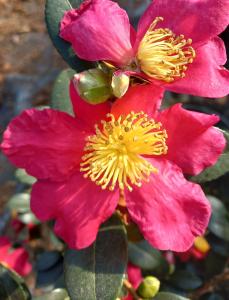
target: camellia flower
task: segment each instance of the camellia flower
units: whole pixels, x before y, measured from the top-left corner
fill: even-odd
[[[0,263],[6,266],[15,271],[22,276],[24,276],[28,275],[31,271],[32,267],[28,260],[29,256],[27,252],[24,248],[20,247],[15,249],[11,247],[13,246],[12,245],[7,237],[0,237]]]
[[[85,0],[79,8],[67,11],[62,19],[60,29],[60,36],[72,44],[74,50],[78,57],[90,61],[102,61],[113,65],[118,70],[126,74],[144,78],[154,84],[175,92],[191,94],[206,97],[221,97],[227,95],[229,91],[229,72],[221,66],[226,63],[226,53],[223,41],[217,35],[223,31],[228,24],[229,16],[229,0],[172,0],[153,0],[139,22],[137,33],[130,24],[127,13],[115,3],[109,0]]]
[[[225,140],[222,133],[217,128],[211,127],[220,120],[217,116],[188,111],[178,104],[159,113],[162,91],[157,95],[151,85],[139,85],[131,87],[126,94],[111,106],[108,102],[94,106],[87,103],[80,98],[71,83],[70,91],[75,114],[75,118],[63,112],[50,109],[38,110],[30,108],[14,119],[5,131],[1,149],[15,165],[24,169],[39,180],[33,185],[31,205],[32,210],[41,221],[56,219],[55,232],[67,242],[71,248],[83,248],[88,246],[95,240],[100,224],[110,217],[115,210],[120,199],[125,200],[126,206],[131,218],[139,227],[142,234],[154,247],[165,250],[184,251],[191,247],[195,236],[202,235],[208,223],[210,215],[210,205],[199,185],[187,181],[182,173],[194,175],[216,162],[225,147]]]

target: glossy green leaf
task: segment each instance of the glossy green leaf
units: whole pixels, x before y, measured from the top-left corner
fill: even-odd
[[[202,280],[197,276],[195,274],[185,270],[178,270],[180,271],[175,271],[170,278],[169,281],[172,285],[178,288],[183,290],[188,291],[194,290],[198,288],[202,285]]]
[[[36,287],[39,288],[44,288],[48,290],[58,287],[60,287],[55,284],[62,278],[63,270],[63,265],[64,264],[60,263],[47,270],[43,271],[38,271],[36,281]]]
[[[167,262],[163,256],[162,256],[161,252],[155,249],[151,246],[150,247],[149,243],[144,240],[136,243],[129,242],[128,246],[129,260],[135,265],[140,267],[142,269],[147,271],[151,271],[155,272],[153,274],[159,275],[166,274],[169,272],[169,266]]]
[[[55,82],[52,93],[51,100],[51,107],[58,110],[63,111],[70,114],[70,115],[74,115],[69,93],[69,85],[70,81],[75,73],[75,71],[71,69],[66,69],[61,72],[58,76]]]
[[[51,268],[63,259],[63,257],[59,251],[54,250],[52,251],[46,251],[39,255],[37,261],[36,267],[38,271],[44,271]]]
[[[3,300],[27,300],[31,299],[31,296],[29,291],[25,284],[23,279],[16,273],[12,271],[0,264],[0,299]]]
[[[35,183],[36,182],[36,178],[32,176],[28,175],[24,169],[20,169],[20,168],[15,171],[15,176],[17,179],[19,181],[24,184],[31,185]]]
[[[228,172],[229,172],[229,133],[225,131],[221,130],[221,133],[222,131],[227,142],[227,145],[225,150],[223,154],[222,153],[215,165],[212,166],[207,168],[197,176],[192,176],[191,179],[194,182],[200,183],[203,182],[207,182],[213,180],[214,180]]]
[[[225,206],[222,201],[221,201],[215,197],[211,195],[207,196],[211,204],[212,208],[212,214],[209,226],[210,231],[213,233],[218,237],[223,239],[227,241],[229,241],[229,218],[227,210]]]
[[[46,251],[39,255],[38,258],[36,266],[37,273],[36,280],[36,286],[39,287],[53,287],[51,288],[58,287],[58,288],[61,286],[56,286],[57,281],[63,276],[63,258],[62,254],[58,251],[53,250],[55,251]]]
[[[179,295],[174,294],[169,292],[161,292],[159,293],[152,299],[157,300],[190,300],[187,298],[183,297]]]
[[[224,257],[219,254],[215,253],[212,250],[205,259],[204,261],[205,271],[204,276],[209,279],[210,278],[221,273],[225,267],[226,261],[227,258]]]
[[[66,11],[79,6],[82,0],[47,0],[45,10],[45,18],[48,32],[53,43],[56,48],[63,58],[69,65],[70,67],[74,69],[78,72],[88,69],[94,66],[93,64],[82,60],[77,57],[72,48],[70,43],[65,41],[59,37],[59,30],[60,22],[65,12]]]
[[[80,250],[74,250],[68,249],[65,254],[65,261],[64,265],[65,271],[65,281],[68,292],[72,300],[115,300],[121,291],[123,277],[125,273],[127,261],[127,245],[125,229],[119,219],[115,216],[114,216],[101,227],[96,240],[91,247]]]

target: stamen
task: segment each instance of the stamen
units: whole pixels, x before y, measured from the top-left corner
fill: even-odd
[[[185,39],[183,35],[176,36],[170,29],[166,28],[159,28],[155,29],[159,21],[163,21],[163,17],[157,17],[152,23],[145,35],[140,43],[137,54],[137,58],[138,64],[141,70],[150,77],[167,82],[172,82],[177,79],[184,77],[187,69],[187,65],[192,63],[195,56],[195,50],[191,47],[192,41],[191,39]]]
[[[144,157],[146,155],[162,155],[167,153],[167,149],[166,142],[167,134],[160,123],[156,123],[143,112],[137,113],[132,112],[125,117],[120,117],[116,120],[112,114],[108,114],[109,121],[101,121],[101,126],[96,125],[95,130],[96,134],[87,138],[87,142],[84,149],[85,153],[82,157],[81,167],[80,171],[85,173],[83,177],[89,178],[103,189],[108,189],[113,191],[117,185],[122,191],[126,188],[131,192],[133,184],[140,187],[143,181],[148,181],[149,177],[152,172],[157,172],[157,169],[148,162]]]

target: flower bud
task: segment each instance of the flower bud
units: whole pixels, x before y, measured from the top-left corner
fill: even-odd
[[[155,296],[158,292],[160,287],[160,282],[156,277],[150,276],[146,276],[140,285],[137,290],[137,294],[138,293],[140,297],[147,298],[151,298]]]
[[[196,237],[194,241],[194,247],[199,251],[202,253],[206,253],[210,250],[210,246],[208,242],[203,236],[198,236],[200,237]]]
[[[118,74],[114,73],[112,79],[111,85],[113,92],[114,96],[116,96],[118,98],[122,97],[126,92],[128,89],[130,80],[129,76],[123,73],[119,72]]]
[[[110,87],[110,81],[109,76],[102,71],[103,70],[98,69],[94,68],[96,69],[90,69],[74,75],[73,82],[74,85],[79,95],[87,102],[91,104],[97,104],[102,103],[109,99],[112,95],[112,91]]]

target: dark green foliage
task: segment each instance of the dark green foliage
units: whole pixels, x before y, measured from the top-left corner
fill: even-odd
[[[127,245],[125,229],[117,217],[114,216],[102,226],[95,242],[90,247],[78,251],[69,249],[65,252],[65,262],[64,266],[65,270],[65,281],[68,292],[72,300],[114,300],[118,296],[122,286],[122,280],[125,272],[127,261]]]
[[[47,0],[46,3],[45,14],[45,18],[48,31],[51,39],[54,45],[63,58],[69,65],[72,68],[78,72],[88,69],[93,67],[93,64],[82,60],[77,57],[74,52],[70,44],[59,37],[59,30],[60,22],[63,16],[65,11],[78,7],[82,1],[80,0]]]
[[[19,275],[14,272],[13,272],[2,265],[0,265],[0,299],[3,300],[30,300],[31,298],[30,292],[24,283],[24,281]]]
[[[71,69],[66,69],[61,72],[57,78],[54,85],[51,98],[51,105],[53,109],[59,110],[71,114],[69,115],[74,115],[69,93],[69,87],[70,81],[75,73],[75,71]]]

